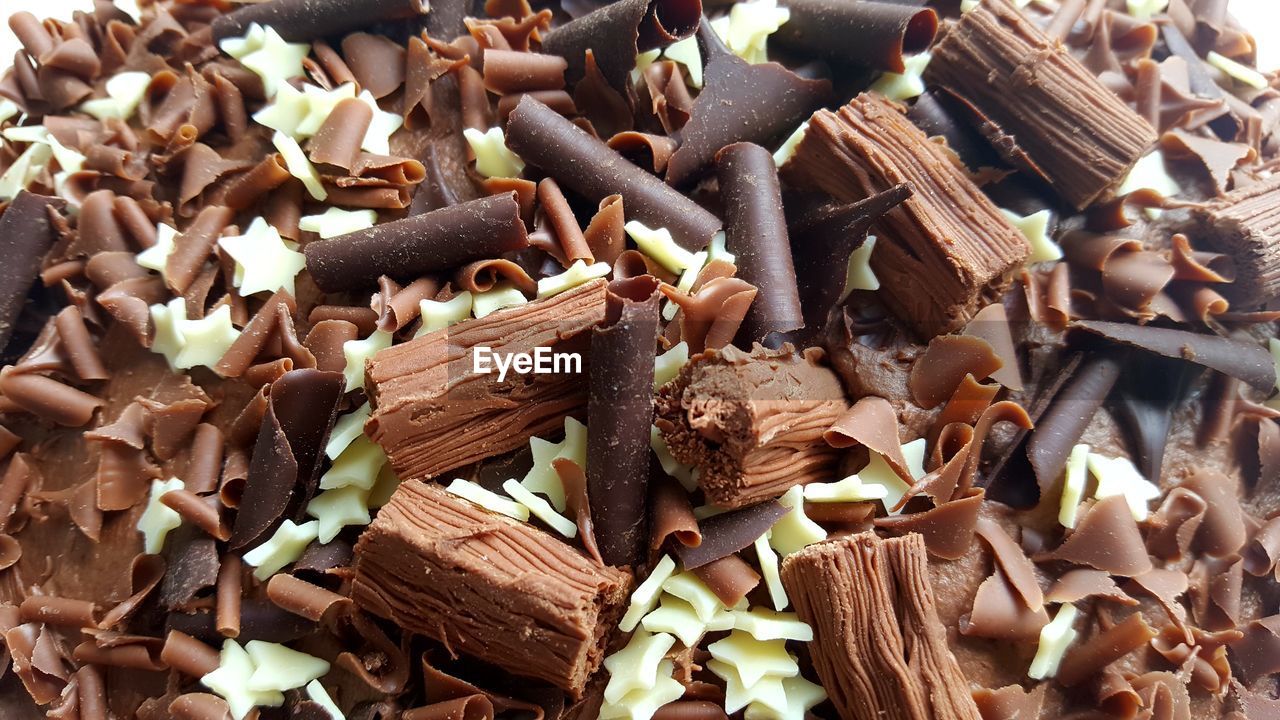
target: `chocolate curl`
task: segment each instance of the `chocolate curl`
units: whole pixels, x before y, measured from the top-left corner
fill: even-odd
[[[588,264],[596,262],[576,218],[563,193],[554,179],[545,177],[537,186],[537,197],[548,222],[553,229],[566,261],[570,264],[577,260],[583,260]]]
[[[495,710],[492,703],[486,696],[478,694],[444,701],[406,711],[400,716],[405,720],[493,720]]]
[[[336,415],[338,403],[343,394],[344,382],[340,373],[304,369],[292,371],[271,386],[268,405],[254,449],[248,476],[230,540],[230,548],[239,550],[256,544],[275,530],[285,517],[297,517],[315,492],[324,446]]]
[[[605,563],[600,553],[594,530],[587,484],[586,474],[576,461],[566,458],[557,458],[551,463],[565,490],[568,509],[573,516],[584,548],[589,556],[599,564],[604,565]]]
[[[757,294],[757,289],[746,281],[731,277],[716,277],[694,291],[692,295],[687,295],[665,284],[661,288],[664,295],[679,307],[676,326],[680,333],[676,340],[687,342],[691,355],[707,350],[723,348],[731,343]]]
[[[685,547],[695,547],[702,543],[702,537],[697,520],[693,513],[688,492],[674,479],[662,472],[660,467],[654,467],[651,462],[650,499],[651,514],[650,523],[650,550],[657,550],[663,546],[668,538],[674,538],[677,543]]]
[[[1152,570],[1152,563],[1124,496],[1112,496],[1096,502],[1083,517],[1075,530],[1059,547],[1034,559],[1038,561],[1046,559],[1060,560],[1092,567],[1118,576],[1135,577]]]
[[[177,293],[183,293],[193,284],[213,249],[221,233],[232,221],[234,213],[230,208],[221,206],[206,206],[196,217],[183,233],[174,240],[175,247],[166,260],[166,271],[165,276],[168,286]]]
[[[292,177],[281,156],[277,153],[266,157],[256,166],[227,183],[225,193],[222,199],[223,203],[234,210],[244,210],[250,207],[263,196],[285,184]]]
[[[528,239],[515,192],[487,197],[386,223],[331,239],[308,243],[304,249],[308,268],[320,289],[331,292],[373,285],[383,275],[400,279],[413,278],[527,247]]]
[[[224,377],[239,377],[247,370],[273,337],[277,321],[277,315],[281,309],[290,314],[297,310],[296,301],[286,290],[280,289],[275,292],[244,327],[242,331],[214,367],[215,372]]]
[[[25,303],[31,286],[39,271],[41,260],[53,245],[57,237],[48,213],[61,210],[66,204],[63,199],[30,193],[23,190],[10,202],[0,217],[0,257],[4,258],[6,269],[0,276],[0,348],[7,344],[14,330],[14,326]]]
[[[223,521],[217,508],[201,497],[185,489],[168,491],[159,499],[163,504],[178,513],[181,518],[218,540],[223,541],[228,539],[230,532]]]
[[[832,447],[841,449],[861,445],[882,456],[896,474],[909,483],[913,482],[902,451],[896,412],[889,401],[877,396],[868,396],[860,399],[837,419],[823,434],[824,440]]]
[[[365,102],[357,98],[346,98],[338,103],[312,139],[308,147],[309,158],[315,163],[332,165],[351,172],[361,152],[361,145],[373,118],[373,111]]]
[[[715,161],[716,154],[727,145],[739,141],[766,143],[793,129],[831,96],[831,87],[829,81],[803,79],[777,63],[750,64],[735,56],[716,57],[707,64],[705,88],[693,104],[689,120],[680,131],[681,145],[669,159],[666,181],[679,188],[691,184]]]
[[[218,651],[209,645],[182,632],[175,630],[169,630],[159,657],[171,668],[191,677],[200,678],[217,669],[220,663]]]
[[[251,23],[271,26],[286,40],[292,42],[307,42],[325,37],[345,35],[353,30],[382,22],[417,18],[427,13],[430,6],[426,0],[271,0],[267,2],[241,6],[233,12],[216,17],[212,23],[213,40],[219,42],[225,38],[244,35]]]
[[[506,281],[527,295],[534,295],[537,291],[537,281],[533,280],[524,269],[512,261],[503,259],[490,259],[473,262],[459,269],[455,277],[456,289],[474,292],[486,292],[492,290],[499,282]]]
[[[758,294],[747,313],[740,331],[746,344],[763,340],[771,333],[784,333],[804,326],[776,168],[771,153],[760,146],[748,143],[736,143],[721,149],[716,158],[722,199],[725,209],[727,245],[735,250],[738,276],[758,289]]]
[[[789,19],[771,37],[781,44],[806,53],[816,54],[833,61],[898,73],[905,72],[903,56],[922,52],[930,46],[938,29],[938,15],[933,9],[916,7],[911,3],[898,3],[863,0],[859,2],[841,2],[837,0],[788,0],[785,4],[790,13]]]
[[[16,406],[39,417],[67,427],[80,427],[91,421],[97,408],[105,404],[103,400],[46,376],[20,372],[10,368],[0,373],[0,395]]]
[[[1183,359],[1242,380],[1260,391],[1269,392],[1276,384],[1276,370],[1270,353],[1258,344],[1211,335],[1204,335],[1182,330],[1103,321],[1086,321],[1075,322],[1071,326],[1102,337],[1115,343],[1137,348],[1166,357]]]
[[[355,324],[344,320],[333,319],[321,321],[312,326],[303,343],[316,359],[316,367],[321,370],[341,372],[345,369],[346,363],[343,346],[346,342],[358,339],[359,331]]]
[[[1060,480],[1071,450],[1078,442],[1118,380],[1122,366],[1120,359],[1113,354],[1105,353],[1091,356],[1071,375],[1042,416],[1038,419],[1036,429],[1030,434],[1026,447],[1026,452],[1042,494]]]
[[[1156,631],[1148,625],[1140,612],[1135,612],[1121,622],[1098,633],[1083,643],[1071,649],[1064,657],[1056,677],[1057,681],[1067,688],[1076,685],[1122,657],[1144,646],[1156,635]]]
[[[267,582],[267,597],[279,607],[294,614],[312,621],[319,622],[335,610],[346,610],[352,601],[348,598],[321,587],[286,574],[276,574]]]
[[[82,314],[75,306],[68,306],[56,315],[54,320],[63,349],[77,375],[82,381],[106,380],[110,376],[98,353],[95,341],[89,332]]]
[[[913,401],[922,408],[931,409],[947,401],[968,375],[978,380],[985,379],[1002,367],[1002,362],[988,342],[982,338],[969,335],[945,335],[933,338],[922,355],[913,363],[908,382]]]
[[[419,316],[421,300],[433,298],[438,290],[438,283],[432,278],[423,276],[386,298],[380,294],[374,296],[379,306],[372,309],[379,313],[378,329],[387,332],[397,332],[409,324]],[[310,345],[315,328],[307,336],[307,346],[314,356],[315,350]],[[349,339],[355,339],[354,335]]]
[[[613,265],[625,249],[626,236],[624,230],[625,219],[623,209],[622,196],[614,194],[601,200],[597,212],[583,232],[584,238],[593,257],[598,261]]]
[[[606,320],[592,332],[587,447],[589,462],[586,469],[592,520],[602,529],[597,539],[603,560],[612,565],[638,567],[645,557],[649,439],[649,429],[652,422],[652,371],[658,331],[658,281],[650,275],[611,282],[606,292]]]
[[[511,113],[506,129],[507,146],[528,163],[544,170],[562,184],[593,202],[599,202],[616,193],[625,199],[628,215],[653,228],[667,228],[682,247],[695,251],[704,248],[722,224],[719,219],[684,195],[628,161],[606,145],[532,97],[525,96]],[[610,7],[634,4],[633,0]],[[628,60],[629,71],[633,58]]]
[[[104,614],[97,626],[105,630],[118,628],[131,618],[143,605],[163,580],[168,565],[161,556],[140,554],[133,558],[130,569],[130,595]]]
[[[494,49],[487,49],[483,51],[482,70],[485,88],[496,95],[549,90],[561,90],[564,86],[564,74],[568,63],[562,58],[552,55]]]
[[[755,505],[716,515],[701,522],[699,526],[702,542],[692,546],[677,544],[674,550],[685,569],[693,570],[727,557],[747,547],[790,511],[774,499]]]
[[[382,35],[361,32],[351,34],[342,39],[341,45],[346,65],[361,89],[366,90],[376,99],[381,99],[399,89],[405,83],[405,66],[406,50],[402,44]]]
[[[585,53],[592,51],[604,77],[615,89],[624,90],[630,71],[634,68],[636,55],[691,36],[697,30],[702,10],[700,0],[625,0],[606,5],[554,29],[543,38],[541,52],[562,56],[568,63],[567,78],[573,84],[583,78]]]
[[[761,577],[753,567],[736,554],[730,554],[692,570],[695,575],[706,584],[711,591],[729,608],[743,601],[747,595],[759,584]]]
[[[229,706],[225,700],[218,696],[206,693],[192,692],[180,695],[174,698],[167,708],[168,714],[177,720],[225,720],[231,716]]]
[[[51,596],[33,596],[24,599],[19,607],[19,622],[31,622],[76,628],[95,628],[98,622],[96,618],[97,611],[94,602]]]

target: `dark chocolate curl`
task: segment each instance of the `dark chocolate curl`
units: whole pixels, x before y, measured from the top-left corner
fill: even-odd
[[[588,422],[588,494],[601,557],[609,564],[638,566],[643,559],[646,537],[649,430],[652,423],[652,374],[658,328],[658,280],[648,275],[612,282],[607,291],[606,321],[592,333]]]
[[[674,549],[685,569],[694,569],[721,559],[747,547],[790,511],[774,499],[755,505],[716,515],[698,524],[702,535],[702,542],[695,546],[674,545]]]
[[[688,123],[681,130],[681,146],[669,159],[667,181],[674,186],[681,187],[691,184],[711,165],[721,148],[738,141],[766,143],[793,129],[829,98],[832,88],[828,81],[803,79],[777,63],[750,64],[735,56],[721,56],[707,63],[705,88],[694,103]]]
[[[635,66],[635,55],[691,36],[697,30],[702,10],[700,0],[621,0],[604,6],[557,28],[543,37],[542,52],[562,56],[568,63],[567,79],[574,84],[584,76],[586,51],[591,50],[604,77],[616,89],[623,89],[630,72]]]
[[[26,299],[29,290],[40,268],[41,259],[52,246],[56,238],[48,214],[49,208],[60,209],[66,204],[64,200],[21,191],[0,217],[0,257],[4,258],[5,270],[0,276],[0,348],[7,344]]]
[[[343,35],[351,31],[380,22],[418,17],[427,13],[430,6],[428,0],[272,0],[262,3],[243,5],[235,11],[215,18],[211,26],[216,42],[228,37],[243,35],[252,22],[273,27],[286,41],[299,42],[321,39],[328,36]]]
[[[667,228],[681,246],[694,251],[702,249],[723,225],[718,218],[679,192],[625,159],[618,153],[533,97],[525,96],[511,113],[506,128],[507,146],[528,163],[544,170],[562,185],[597,203],[614,194],[622,195],[629,216],[652,228]]]
[[[1072,326],[1121,344],[1137,348],[1170,358],[1178,358],[1204,366],[1243,381],[1261,391],[1268,392],[1276,385],[1276,371],[1271,355],[1262,345],[1211,335],[1205,335],[1183,330],[1101,321],[1079,321]]]
[[[407,281],[431,273],[454,268],[475,260],[492,257],[527,247],[528,239],[515,192],[483,198],[386,223],[330,239],[310,243],[304,247],[308,269],[321,289],[330,292],[374,285],[381,275]]]
[[[1121,364],[1119,359],[1110,354],[1100,354],[1092,357],[1081,365],[1054,399],[1048,409],[1039,420],[1027,443],[1027,456],[1034,471],[1042,494],[1060,478],[1070,453],[1111,391],[1120,375]]]
[[[737,276],[755,286],[758,291],[756,300],[751,306],[740,331],[746,344],[762,340],[771,332],[783,333],[803,327],[804,322],[792,259],[777,172],[771,153],[762,147],[749,143],[736,143],[721,150],[717,157],[718,171],[722,201],[725,208],[727,245],[736,254]]]
[[[771,37],[783,45],[822,56],[832,61],[870,67],[896,73],[904,73],[904,55],[915,54],[927,49],[933,40],[938,28],[938,16],[934,10],[915,6],[911,3],[864,0],[857,2],[842,0],[787,0],[786,4],[791,16]]]
[[[336,416],[338,402],[343,395],[344,381],[340,373],[303,369],[288,372],[271,386],[269,404],[259,432],[230,542],[231,549],[240,549],[256,544],[273,532],[284,519],[297,517],[313,495],[317,485],[323,449]]]

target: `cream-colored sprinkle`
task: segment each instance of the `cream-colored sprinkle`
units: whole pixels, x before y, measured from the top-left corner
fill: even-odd
[[[722,25],[722,29],[713,25],[731,51],[748,62],[753,63],[768,62],[767,43],[768,37],[789,20],[790,15],[789,10],[778,6],[776,0],[752,0],[734,4],[729,13],[727,25]]]
[[[885,499],[888,490],[883,484],[864,484],[858,474],[854,474],[836,482],[826,483],[810,483],[804,486],[804,499],[811,502],[859,502]]]
[[[318,172],[303,152],[297,141],[285,134],[277,131],[273,136],[272,141],[277,150],[281,155],[290,174],[301,181],[311,197],[316,200],[323,201],[327,198],[327,192],[323,186]]]
[[[769,704],[768,700],[751,702],[747,707],[744,716],[744,720],[805,720],[808,711],[827,698],[827,694],[821,686],[810,681],[801,676],[783,678],[781,682],[785,700],[785,707],[779,708]]]
[[[454,480],[446,487],[446,491],[491,511],[513,518],[522,522],[527,522],[530,516],[529,509],[519,503],[492,492],[473,482],[459,478]]]
[[[559,513],[543,498],[530,492],[519,482],[514,479],[509,479],[503,483],[503,489],[516,501],[527,508],[531,514],[544,522],[558,533],[567,538],[573,538],[577,536],[578,529],[575,523]]]
[[[643,52],[636,55],[635,62],[635,66],[631,73],[632,83],[638,83],[641,79],[645,70],[659,59],[662,53],[662,48],[655,48],[655,49]]]
[[[311,113],[316,111],[317,102],[314,96],[303,90],[299,90],[286,83],[280,87],[272,102],[264,107],[252,116],[255,122],[276,131],[282,132],[300,141],[315,133],[306,134],[299,130]],[[347,97],[354,97],[354,85],[345,85],[336,89],[333,93],[348,92]],[[324,112],[324,119],[337,103],[336,99]],[[326,92],[325,99],[330,96]],[[307,89],[314,86],[307,85]]]
[[[154,330],[150,351],[163,355],[171,368],[177,368],[176,360],[185,342],[181,329],[186,320],[186,310],[185,301],[181,298],[174,298],[167,304],[153,304],[149,309]]]
[[[763,534],[752,543],[757,555],[759,567],[772,603],[776,611],[784,610],[789,604],[789,599],[780,577],[780,570],[779,557],[769,544],[770,530]]]
[[[401,481],[391,464],[387,463],[382,468],[369,495],[367,504],[369,508],[374,509],[382,507],[388,503]]]
[[[649,689],[655,686],[658,676],[659,666],[665,655],[675,643],[675,637],[665,633],[654,634],[638,630],[623,648],[605,659],[603,664],[610,677],[604,691],[605,702],[615,704],[632,691]]]
[[[31,143],[0,176],[0,201],[5,201],[13,199],[37,177],[52,157],[52,151],[49,145],[45,143]]]
[[[182,347],[174,360],[176,368],[187,369],[198,366],[214,367],[239,337],[239,333],[232,324],[230,306],[223,304],[200,320],[184,320],[181,327]]]
[[[1047,209],[1038,211],[1025,217],[1001,208],[1001,212],[1028,242],[1031,252],[1027,259],[1027,264],[1059,260],[1063,257],[1062,249],[1049,236],[1048,229],[1053,213]]]
[[[663,53],[665,57],[681,64],[685,69],[685,76],[690,86],[694,88],[703,88],[703,63],[696,36],[691,36],[682,40],[678,41],[668,46]]]
[[[688,602],[670,595],[664,595],[661,600],[659,607],[646,614],[640,624],[647,631],[653,633],[667,633],[674,636],[686,647],[694,648],[707,630],[707,623],[700,618],[692,606]]]
[[[1142,189],[1150,190],[1165,198],[1177,196],[1181,191],[1179,185],[1167,172],[1163,152],[1156,150],[1140,158],[1122,182],[1116,191],[1116,195],[1122,197]]]
[[[696,261],[695,255],[677,244],[669,230],[665,228],[651,229],[639,221],[631,220],[624,225],[625,231],[636,243],[640,251],[673,273],[680,273]]]
[[[679,699],[685,694],[685,686],[673,678],[674,664],[671,660],[662,660],[658,665],[655,682],[651,688],[633,690],[620,699],[617,703],[606,703],[601,707],[599,720],[650,720],[662,706]]]
[[[144,536],[144,551],[148,554],[158,554],[162,551],[168,533],[181,525],[182,519],[178,513],[161,502],[161,498],[168,492],[185,489],[185,483],[176,477],[166,481],[152,480],[150,492],[147,504],[137,523],[137,528]]]
[[[841,302],[855,290],[875,291],[879,289],[880,284],[878,279],[870,265],[870,259],[877,241],[877,236],[867,236],[865,240],[861,245],[851,252],[846,265],[846,275],[845,282],[841,297]]]
[[[274,574],[299,558],[308,545],[318,537],[319,523],[313,520],[299,525],[290,520],[285,520],[282,524],[268,540],[244,554],[243,561],[256,568],[253,574],[259,580],[264,582]]]
[[[232,717],[236,720],[244,720],[255,707],[281,707],[284,702],[284,694],[279,691],[253,691],[248,688],[249,681],[256,669],[251,658],[244,648],[231,639],[225,639],[219,657],[218,668],[202,677],[201,683],[227,701]]]
[[[1266,90],[1269,86],[1268,78],[1260,72],[1214,51],[1209,51],[1205,59],[1209,64],[1218,69],[1231,78],[1243,84],[1256,90]]]
[[[156,227],[156,242],[153,246],[142,251],[135,256],[135,260],[139,266],[159,272],[162,277],[167,277],[165,268],[169,256],[175,248],[175,240],[178,234],[176,229],[166,223],[158,223]]]
[[[362,436],[364,426],[371,414],[371,405],[366,402],[356,409],[339,417],[331,430],[325,449],[326,456],[331,460],[335,460],[358,437]]]
[[[804,511],[803,487],[793,485],[778,501],[790,511],[776,522],[770,531],[769,544],[782,555],[789,555],[802,549],[807,546],[826,539],[827,533],[822,527],[808,518]]]
[[[643,617],[657,606],[663,585],[674,574],[676,566],[674,561],[669,555],[663,555],[647,578],[636,587],[631,596],[628,608],[618,625],[623,632],[632,632]]]
[[[509,283],[502,282],[495,285],[491,290],[474,294],[472,300],[472,311],[475,318],[482,318],[501,309],[527,304],[528,300],[521,291]]]
[[[390,138],[403,124],[403,118],[397,113],[382,111],[378,105],[376,100],[368,90],[363,90],[358,97],[373,110],[373,117],[362,143],[361,149],[369,153],[377,155],[390,155]]]
[[[347,526],[366,526],[372,521],[369,512],[369,501],[370,490],[352,485],[320,492],[308,503],[306,511],[309,516],[315,518],[319,524],[317,536],[321,544],[326,544],[331,541]]]
[[[463,133],[476,159],[476,169],[479,174],[487,178],[500,177],[517,177],[524,168],[524,161],[507,147],[502,129],[498,127],[494,127],[484,132],[471,128],[464,129]]]
[[[562,273],[537,280],[537,298],[542,299],[556,295],[596,279],[605,277],[612,271],[612,267],[607,263],[599,262],[587,265],[585,261],[580,259],[571,264],[569,268]]]
[[[381,447],[366,436],[362,434],[355,438],[339,455],[320,479],[319,488],[325,490],[354,486],[366,491],[371,489],[383,465],[388,460]]]
[[[792,640],[807,642],[813,640],[814,635],[811,627],[799,619],[795,612],[774,612],[763,608],[758,607],[745,610],[736,610],[732,612],[733,624],[734,629],[743,631],[760,641]]]
[[[707,669],[725,681],[725,711],[731,714],[739,711],[751,704],[758,704],[779,710],[786,707],[786,696],[781,677],[765,676],[752,683],[746,683],[740,678],[738,670],[734,665],[717,659],[712,659],[706,662]]]
[[[1041,680],[1055,676],[1060,664],[1068,648],[1075,640],[1078,634],[1073,625],[1078,614],[1075,606],[1071,604],[1063,604],[1059,609],[1053,620],[1041,629],[1037,650],[1028,671],[1028,676],[1033,679]]]
[[[727,637],[709,645],[707,649],[715,659],[733,666],[744,685],[749,686],[768,676],[781,678],[799,675],[799,667],[795,658],[788,653],[783,640],[760,641],[744,631],[734,630]]]
[[[558,512],[564,512],[567,506],[567,497],[559,475],[552,464],[554,460],[563,458],[571,460],[585,471],[586,465],[586,426],[572,416],[566,416],[564,422],[564,439],[557,444],[538,437],[530,437],[530,449],[532,457],[532,466],[521,481],[522,486],[528,491],[545,495]]]
[[[147,72],[125,72],[114,75],[107,80],[104,87],[107,97],[88,100],[81,104],[79,109],[101,121],[112,119],[127,120],[131,118],[144,97],[152,78]]]
[[[692,606],[700,620],[704,622],[712,622],[720,612],[728,609],[701,579],[691,572],[686,571],[671,576],[662,583],[662,589],[667,593],[688,602]]]
[[[377,214],[375,210],[369,209],[356,210],[352,211],[336,207],[330,207],[323,214],[311,215],[302,217],[299,222],[299,228],[303,231],[317,233],[323,240],[370,228],[377,223]]]
[[[241,64],[256,74],[262,79],[266,97],[272,98],[288,79],[304,75],[303,60],[310,54],[310,45],[303,43],[288,43],[270,26],[256,30],[252,24],[245,36],[240,39],[230,38],[223,40],[220,46],[223,51],[239,60]]]
[[[329,671],[330,665],[327,661],[287,647],[282,644],[251,639],[244,647],[254,665],[255,669],[248,681],[248,689],[253,692],[272,691],[282,691],[302,687],[324,675]]]
[[[1089,452],[1087,458],[1087,465],[1091,475],[1096,479],[1098,485],[1093,497],[1100,499],[1115,496],[1123,496],[1127,503],[1135,520],[1141,522],[1146,520],[1150,514],[1149,503],[1160,496],[1160,489],[1145,478],[1128,458],[1121,457],[1111,458],[1095,453]]]
[[[421,323],[419,328],[415,334],[415,338],[446,328],[471,317],[473,306],[473,294],[468,291],[463,291],[445,301],[438,301],[427,299],[421,300],[419,304]]]
[[[675,378],[681,369],[689,360],[688,342],[682,341],[655,357],[654,389],[656,390]]]
[[[677,291],[687,295],[692,289],[702,269],[707,261],[708,251],[700,251],[693,254],[693,258],[690,264],[681,274],[675,287]],[[674,318],[679,308],[674,302],[667,300],[662,310],[662,318],[668,322]]]
[[[924,92],[925,86],[922,76],[932,56],[929,52],[924,52],[904,58],[905,71],[901,74],[889,72],[883,73],[872,85],[870,90],[879,93],[891,100],[902,102],[919,96]]]
[[[709,263],[716,260],[720,260],[732,264],[736,263],[736,256],[726,248],[727,238],[725,231],[721,230],[714,233],[707,248],[707,262]]]
[[[306,265],[305,256],[284,240],[275,228],[260,217],[252,220],[247,230],[240,235],[223,237],[217,243],[235,262],[234,282],[243,297],[247,297],[258,292],[273,292],[283,289],[291,295],[296,294],[295,277]]]
[[[0,123],[3,123],[20,114],[21,110],[14,102],[6,98],[0,98]]]
[[[693,492],[697,486],[695,469],[681,463],[675,459],[656,425],[653,425],[650,432],[650,444],[664,472],[678,481],[686,491]]]
[[[313,680],[306,685],[305,689],[308,697],[314,702],[321,706],[324,711],[329,714],[331,720],[345,720],[345,716],[333,701],[321,683],[317,680]]]
[[[376,329],[371,335],[362,340],[353,340],[344,342],[343,349],[345,359],[344,374],[347,391],[365,386],[365,362],[382,350],[390,347],[392,340],[392,333]]]
[[[1060,504],[1059,519],[1060,524],[1067,528],[1075,528],[1080,503],[1083,498],[1087,482],[1087,460],[1090,453],[1090,446],[1083,444],[1077,444],[1072,448],[1066,464],[1064,481]]]
[[[1143,20],[1149,19],[1155,15],[1162,13],[1168,8],[1169,0],[1127,0],[1127,10],[1130,15]]]
[[[880,454],[870,451],[870,459],[867,466],[857,473],[864,485],[883,485],[886,489],[886,494],[881,500],[887,512],[891,515],[897,515],[900,511],[892,509],[898,504],[911,486],[898,476]],[[921,438],[902,445],[902,451],[907,463],[907,469],[912,478],[917,481],[924,477],[923,460],[926,440]]]
[[[810,122],[806,120],[799,125],[786,139],[773,154],[775,166],[781,168],[793,157],[798,147],[805,137]]]

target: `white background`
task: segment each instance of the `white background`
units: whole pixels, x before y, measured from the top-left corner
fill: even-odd
[[[1280,69],[1280,0],[1230,0],[1231,12],[1256,36],[1260,46],[1259,65],[1265,70]],[[68,20],[75,9],[92,7],[91,0],[0,0],[0,15],[5,17],[14,12],[26,9],[40,17],[55,17]],[[5,22],[0,28],[0,67],[5,67],[18,47],[18,43]]]

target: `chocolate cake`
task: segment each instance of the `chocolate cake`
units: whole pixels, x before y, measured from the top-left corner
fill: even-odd
[[[127,720],[1274,720],[1280,711],[1280,81],[1255,67],[1256,43],[1274,30],[1241,27],[1223,0],[423,0],[152,0],[131,11],[97,0],[66,22],[4,10],[20,48],[0,80],[0,720]]]

